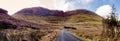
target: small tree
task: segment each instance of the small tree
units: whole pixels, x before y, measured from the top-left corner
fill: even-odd
[[[117,40],[119,36],[119,32],[120,34],[118,23],[119,25],[118,20],[118,19],[116,15],[114,6],[113,4],[112,11],[110,14],[110,15],[107,19],[103,19],[103,27],[102,38],[108,38],[105,40],[110,41],[117,41]]]

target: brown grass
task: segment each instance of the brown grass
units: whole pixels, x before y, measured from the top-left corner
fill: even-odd
[[[67,29],[68,31],[77,37],[78,37],[83,40],[86,41],[97,41],[101,38],[100,37],[102,30],[102,23],[98,22],[83,22],[80,24],[81,23],[71,24],[67,24],[67,26],[73,25],[72,26],[78,29],[75,30],[71,29]]]
[[[51,39],[46,41],[53,41],[55,36],[57,35],[57,33],[59,30],[58,31],[54,30],[54,31],[50,29],[51,30],[38,30],[24,27],[23,28],[13,29],[4,29],[0,30],[0,41],[40,41],[48,39]],[[47,37],[46,38],[46,36],[47,36]]]

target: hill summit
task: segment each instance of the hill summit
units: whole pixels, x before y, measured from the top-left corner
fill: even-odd
[[[17,12],[16,13],[16,14],[20,14],[31,15],[44,16],[61,16],[65,13],[63,11],[57,10],[51,10],[41,7],[34,7],[30,8],[25,8]]]
[[[93,12],[85,9],[80,9],[68,11],[64,12],[60,10],[51,10],[46,8],[40,7],[33,7],[31,8],[25,8],[15,13],[16,14],[20,14],[31,15],[44,16],[68,16],[80,13],[87,14],[97,14]]]

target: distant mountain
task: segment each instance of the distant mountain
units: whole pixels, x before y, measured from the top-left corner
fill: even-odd
[[[8,15],[6,10],[0,8],[0,27],[1,29],[14,28],[14,29],[17,28],[22,27],[26,27],[35,29],[39,28],[43,29],[41,28],[45,28],[45,26],[40,25],[33,23],[22,20],[16,19]],[[47,28],[47,27],[46,26],[46,28]]]
[[[18,19],[26,20],[27,21],[39,24],[43,23],[41,24],[48,24],[52,22],[53,23],[57,23],[61,21],[63,21],[64,17],[63,19],[64,15],[64,12],[59,10],[51,10],[41,7],[34,7],[30,8],[25,8],[15,13],[13,16],[14,17]]]
[[[70,15],[82,14],[86,14],[95,15],[97,14],[93,12],[85,9],[75,9],[77,10],[66,11],[65,14],[69,16]]]
[[[101,17],[95,13],[91,11],[84,9],[80,9],[68,11],[64,12],[59,10],[52,10],[41,7],[34,7],[30,8],[25,8],[17,12],[12,16],[15,18],[20,19],[31,22],[39,24],[43,23],[41,24],[52,23],[60,23],[65,22],[63,23],[68,22],[81,22],[85,21],[83,22],[88,21],[101,21]]]
[[[51,10],[41,7],[33,7],[31,8],[25,8],[17,12],[16,14],[19,14],[30,15],[43,16],[59,16],[63,15],[64,12],[59,10]]]

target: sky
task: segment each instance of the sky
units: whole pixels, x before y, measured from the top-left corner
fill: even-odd
[[[77,9],[86,9],[94,12],[101,16],[106,18],[106,15],[107,17],[112,10],[111,11],[113,3],[116,9],[116,12],[120,18],[120,7],[119,3],[120,5],[120,0],[0,0],[0,8],[2,8],[8,10],[8,14],[11,15],[20,10],[24,8],[34,7],[38,7],[38,6],[50,9],[62,10],[65,11]]]

